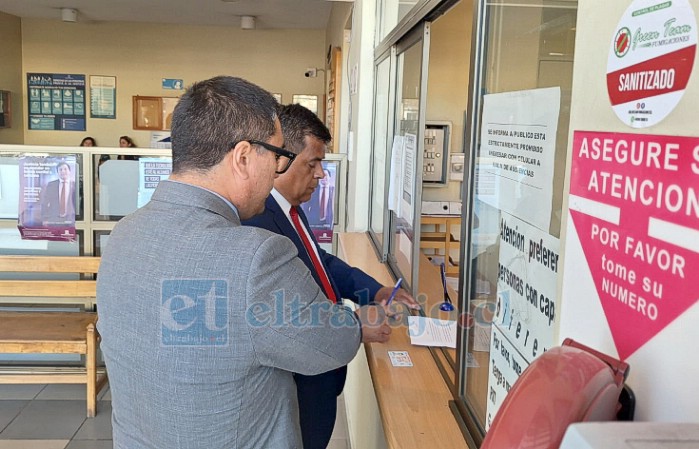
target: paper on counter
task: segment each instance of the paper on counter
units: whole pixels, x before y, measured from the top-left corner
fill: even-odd
[[[393,367],[412,367],[413,365],[412,361],[407,351],[388,351],[388,354]]]
[[[409,332],[412,345],[427,346],[456,348],[457,322],[450,320],[445,320],[415,316],[408,316]]]

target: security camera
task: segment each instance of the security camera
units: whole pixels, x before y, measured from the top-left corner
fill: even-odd
[[[309,68],[305,71],[304,76],[307,77],[317,77],[317,69],[315,68]]]

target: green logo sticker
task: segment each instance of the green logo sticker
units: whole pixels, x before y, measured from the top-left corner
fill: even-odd
[[[622,27],[617,33],[614,40],[614,51],[617,57],[621,58],[627,54],[631,46],[631,31],[626,27]]]

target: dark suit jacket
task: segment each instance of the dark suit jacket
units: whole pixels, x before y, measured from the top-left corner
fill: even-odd
[[[308,230],[320,256],[321,261],[325,268],[337,298],[347,298],[361,305],[365,305],[371,302],[382,285],[361,270],[350,266],[340,259],[319,247],[312,233],[304,212],[300,210],[299,216]],[[317,284],[321,287],[321,282],[313,266],[310,258],[298,234],[272,195],[266,199],[266,207],[263,213],[248,220],[242,221],[243,225],[260,227],[288,237],[296,247],[300,258],[309,269]]]
[[[66,213],[66,217],[60,217],[60,203],[59,198],[60,194],[59,190],[60,186],[60,180],[55,180],[48,183],[46,186],[42,196],[41,213],[42,221],[51,222],[57,222],[74,221],[75,209],[75,182],[69,181],[70,188],[69,197]]]
[[[304,447],[314,449],[325,448],[331,437],[336,415],[336,397],[343,391],[347,370],[345,366],[334,370],[314,376],[295,375],[301,427],[303,437]],[[309,232],[313,243],[316,247],[337,298],[347,298],[364,305],[372,301],[376,293],[382,286],[371,277],[357,268],[353,268],[338,258],[328,253],[319,247],[310,229],[308,221],[303,211],[299,209],[299,216]],[[266,201],[266,208],[262,214],[245,221],[241,224],[259,227],[287,237],[295,244],[299,257],[308,268],[318,286],[322,285],[309,256],[296,230],[271,194]]]

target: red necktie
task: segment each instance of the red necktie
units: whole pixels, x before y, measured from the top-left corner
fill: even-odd
[[[59,214],[62,218],[66,215],[66,211],[65,192],[65,182],[61,182],[60,184],[61,190],[60,188],[59,200],[60,204],[59,209]]]
[[[295,228],[300,237],[318,276],[321,281],[323,291],[326,295],[333,303],[338,302],[326,272],[321,263],[308,238],[299,218],[297,208],[292,206],[289,213]]]

